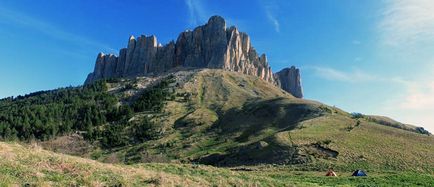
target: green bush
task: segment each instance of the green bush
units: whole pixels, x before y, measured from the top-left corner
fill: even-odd
[[[134,138],[135,141],[139,142],[143,142],[149,140],[157,139],[161,137],[160,129],[159,129],[157,125],[153,123],[147,118],[145,118],[141,123],[133,124],[132,127],[132,134]]]
[[[100,141],[102,146],[105,148],[109,148],[123,146],[127,144],[128,140],[126,136],[125,136],[123,132],[124,130],[124,126],[123,124],[115,123],[113,124],[106,125],[104,129],[101,133]]]
[[[172,98],[173,93],[170,92],[168,88],[169,84],[174,82],[173,76],[170,76],[164,79],[156,85],[144,91],[140,96],[134,103],[132,106],[135,112],[152,111],[156,112],[160,112],[162,109],[164,105],[166,100],[168,100]]]
[[[357,119],[362,118],[365,116],[363,114],[354,112],[352,113],[351,114],[352,118]]]

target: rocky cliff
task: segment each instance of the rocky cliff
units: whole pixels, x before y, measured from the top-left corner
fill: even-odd
[[[141,36],[136,39],[133,35],[129,39],[127,48],[120,49],[119,56],[111,54],[106,55],[102,53],[98,54],[94,71],[88,75],[85,85],[101,79],[126,77],[147,76],[162,73],[170,70],[175,67],[198,68],[215,68],[244,73],[245,74],[257,76],[273,84],[279,83],[274,80],[275,75],[273,75],[265,54],[259,55],[252,46],[249,37],[246,33],[238,31],[238,29],[233,26],[227,29],[225,21],[221,16],[214,16],[209,19],[207,24],[197,27],[192,31],[181,32],[176,41],[172,41],[165,45],[158,44],[156,36]],[[300,85],[298,80],[279,80],[279,82],[290,83],[298,82],[298,85],[290,85],[289,87]],[[282,79],[285,76],[276,76]]]
[[[302,98],[303,94],[301,82],[301,78],[299,69],[293,66],[290,68],[285,68],[278,72],[274,74],[274,78],[277,85],[284,90],[290,93],[294,96],[298,98]]]

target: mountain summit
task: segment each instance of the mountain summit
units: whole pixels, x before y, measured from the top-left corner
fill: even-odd
[[[193,31],[188,30],[180,33],[176,41],[172,41],[165,45],[158,44],[157,39],[154,35],[150,36],[142,35],[136,39],[133,35],[129,39],[127,48],[120,49],[119,56],[108,54],[99,53],[97,57],[94,72],[89,74],[84,84],[89,84],[97,80],[113,78],[147,76],[157,75],[178,68],[204,68],[221,69],[256,76],[268,82],[280,87],[284,90],[299,98],[303,97],[300,74],[299,70],[295,67],[287,68],[276,74],[273,73],[269,65],[265,54],[259,55],[251,44],[249,36],[245,33],[239,31],[234,25],[227,29],[225,20],[219,16],[212,16],[206,24],[195,28]]]

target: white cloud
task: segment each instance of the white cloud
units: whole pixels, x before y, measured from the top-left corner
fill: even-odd
[[[376,76],[367,73],[360,70],[353,70],[350,72],[341,71],[333,68],[325,67],[314,66],[310,66],[308,67],[304,67],[304,69],[311,70],[313,70],[316,75],[322,78],[329,80],[344,82],[352,83],[359,82],[364,82],[377,80],[381,79]]]
[[[399,106],[403,109],[408,109],[423,110],[430,109],[434,110],[434,81],[430,81],[432,82],[425,83],[413,82],[407,85],[407,93],[401,104]]]
[[[434,133],[434,80],[424,76],[423,80],[432,80],[427,82],[412,80],[406,80],[400,77],[388,77],[381,75],[380,76],[368,73],[360,70],[344,71],[339,70],[327,67],[310,66],[308,67],[304,67],[305,70],[313,70],[315,75],[324,79],[348,83],[359,83],[363,82],[370,83],[374,82],[377,83],[381,83],[387,86],[391,84],[402,88],[400,92],[392,93],[389,97],[384,98],[384,102],[376,103],[374,104],[377,106],[375,110],[377,115],[382,115],[389,116],[401,122],[421,126]],[[434,76],[434,69],[432,73]]]
[[[206,10],[203,5],[201,0],[185,0],[185,5],[186,3],[189,13],[189,22],[191,26],[195,26],[203,24],[207,19],[207,16],[208,14]]]
[[[390,62],[405,62],[399,67],[390,67],[396,69],[399,73],[399,68],[404,69],[407,67],[411,70],[409,74],[402,75],[412,80],[400,81],[402,88],[400,92],[391,94],[387,101],[382,104],[381,113],[395,118],[400,121],[412,124],[421,125],[434,133],[434,67],[429,68],[429,65],[434,63],[433,57],[434,53],[429,52],[434,49],[432,43],[434,43],[434,1],[430,0],[386,0],[385,8],[382,11],[382,18],[378,24],[378,29],[380,36],[379,42],[383,45],[379,50],[380,55],[388,57]]]
[[[433,133],[434,133],[434,116],[433,118],[434,110],[434,65],[425,67],[425,71],[419,78],[411,80],[401,80],[395,81],[402,87],[402,91],[398,93],[395,93],[385,100],[381,105],[380,112],[384,115],[392,117],[399,121],[423,127]],[[426,61],[429,62],[434,62],[432,61]]]
[[[386,7],[383,11],[383,20],[379,24],[379,30],[384,43],[388,45],[405,45],[428,41],[434,41],[434,1],[430,0],[388,0],[386,3]]]
[[[269,20],[271,24],[273,24],[274,29],[276,32],[280,32],[280,23],[278,19],[276,17],[276,15],[275,15],[278,10],[278,7],[276,2],[272,1],[266,1],[268,2],[264,3],[265,10],[265,14],[267,15],[268,22]]]
[[[242,21],[244,20],[234,18],[223,14],[223,12],[214,9],[202,0],[184,0],[185,3],[188,9],[189,16],[188,20],[190,28],[191,27],[196,27],[200,25],[202,25],[207,22],[207,21],[211,16],[216,15],[222,16],[225,20],[226,21],[226,25],[229,26],[235,25],[239,28],[247,28],[247,25]]]
[[[3,23],[10,24],[14,24],[29,28],[42,33],[53,38],[75,44],[80,45],[88,46],[100,49],[100,50],[104,50],[107,52],[116,52],[115,50],[104,44],[99,42],[94,41],[72,33],[64,31],[64,30],[49,23],[41,20],[36,19],[30,16],[17,11],[12,10],[4,8],[5,7],[0,7],[0,17]]]
[[[432,133],[434,133],[434,116],[433,118],[434,110],[434,81],[426,83],[415,81],[406,81],[402,83],[403,88],[403,92],[398,95],[393,95],[388,100],[381,104],[383,106],[380,110],[380,112],[397,120],[402,122],[424,127]]]
[[[280,24],[279,22],[273,14],[271,10],[271,9],[266,7],[266,11],[267,17],[269,20],[273,25],[276,32],[280,32]]]
[[[274,29],[276,32],[280,32],[280,23],[278,19],[276,14],[279,12],[279,7],[278,2],[277,2],[273,0],[263,0],[259,1],[264,8],[265,13],[266,17],[271,24],[273,25]]]

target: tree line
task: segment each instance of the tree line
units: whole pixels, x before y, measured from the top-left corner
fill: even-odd
[[[117,146],[121,146],[139,141],[144,141],[158,137],[158,125],[152,123],[150,119],[145,118],[139,122],[132,123],[127,121],[136,113],[145,111],[160,112],[163,107],[166,100],[170,99],[173,94],[168,91],[168,85],[173,81],[173,77],[169,77],[162,80],[162,81],[141,93],[139,97],[128,104],[118,104],[119,100],[116,96],[107,92],[108,89],[106,81],[99,81],[92,84],[81,87],[70,87],[47,91],[36,92],[23,96],[5,98],[0,100],[0,139],[7,140],[15,140],[26,141],[34,139],[43,141],[51,139],[57,136],[64,135],[77,132],[82,134],[85,139],[89,141],[96,141],[100,142],[102,146],[108,148]]]

